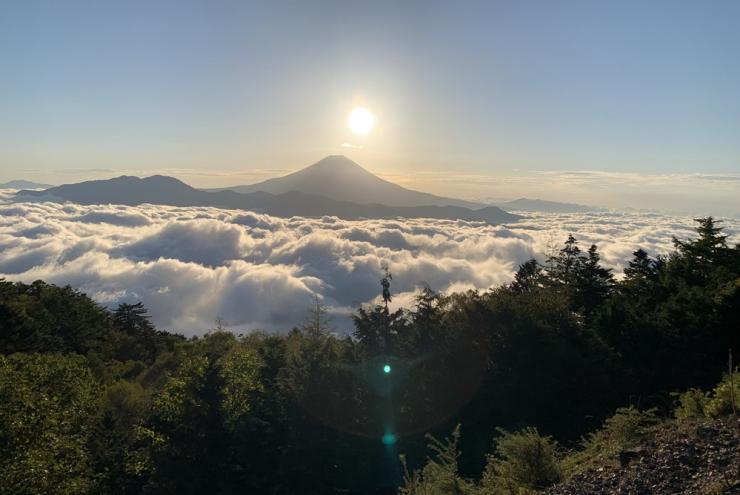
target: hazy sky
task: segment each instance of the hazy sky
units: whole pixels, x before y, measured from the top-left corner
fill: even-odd
[[[374,171],[396,177],[406,184],[435,191],[454,186],[456,194],[474,197],[513,197],[536,194],[551,199],[590,200],[578,170],[607,184],[631,184],[629,191],[607,186],[589,193],[606,204],[648,195],[655,204],[672,207],[688,200],[719,202],[730,210],[740,188],[740,1],[582,1],[389,2],[315,1],[282,2],[172,1],[0,1],[0,179],[25,178],[58,183],[122,173],[170,172],[196,185],[221,185],[248,182],[304,166],[328,154],[344,153]],[[345,117],[355,104],[371,108],[378,118],[376,130],[361,140],[348,132]],[[342,147],[345,142],[363,149]]]

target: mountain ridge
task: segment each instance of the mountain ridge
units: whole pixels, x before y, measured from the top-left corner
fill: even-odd
[[[496,207],[487,207],[475,210],[459,206],[444,206],[432,205],[399,207],[380,204],[364,204],[342,201],[298,191],[276,194],[260,191],[244,194],[228,190],[213,192],[198,190],[173,177],[157,175],[145,178],[125,176],[104,180],[96,180],[64,185],[41,191],[21,190],[16,195],[17,200],[57,200],[70,201],[82,204],[122,204],[134,206],[146,203],[173,206],[206,206],[255,211],[281,217],[303,216],[309,217],[333,216],[350,220],[377,218],[382,219],[403,218],[428,218],[485,222],[494,225],[515,221],[522,217],[504,211]]]
[[[603,208],[573,203],[560,202],[538,199],[533,199],[524,197],[513,200],[504,202],[495,202],[494,205],[509,210],[514,210],[532,212],[563,213],[582,213],[604,211]]]
[[[16,179],[4,183],[0,183],[0,188],[15,189],[47,189],[53,187],[53,185],[41,183],[20,179]]]

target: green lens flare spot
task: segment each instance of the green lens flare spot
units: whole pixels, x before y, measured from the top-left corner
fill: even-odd
[[[392,370],[391,366],[389,364],[385,364],[383,367],[383,372],[387,374],[389,374]]]
[[[382,438],[382,442],[383,444],[388,446],[393,445],[396,443],[396,438],[394,434],[390,433],[386,433]]]

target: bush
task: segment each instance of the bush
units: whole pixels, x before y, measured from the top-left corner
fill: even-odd
[[[713,389],[709,400],[705,407],[705,414],[710,417],[714,418],[733,413],[733,394],[736,408],[740,409],[740,372],[736,371],[732,375],[726,374],[717,386]],[[733,383],[734,385],[734,395],[733,392]]]
[[[404,468],[404,484],[399,491],[399,495],[471,495],[475,493],[473,484],[458,474],[458,460],[460,453],[458,446],[460,435],[460,426],[458,425],[453,432],[452,437],[442,442],[430,435],[426,435],[429,441],[428,448],[435,452],[435,456],[428,458],[426,464],[421,471],[408,472],[405,457],[400,457]]]
[[[486,468],[482,480],[480,494],[500,494],[514,495],[529,493],[549,487],[562,480],[562,473],[557,456],[557,444],[551,437],[543,436],[534,428],[526,428],[517,432],[511,433],[501,430],[502,436],[496,440],[495,454],[489,456]]]
[[[679,403],[674,412],[675,419],[683,420],[687,419],[700,418],[704,417],[706,413],[706,408],[709,398],[702,390],[696,388],[692,388],[679,395]]]

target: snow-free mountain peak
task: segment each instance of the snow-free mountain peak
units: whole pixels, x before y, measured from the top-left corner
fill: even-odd
[[[382,204],[390,206],[460,206],[473,209],[480,208],[482,205],[465,200],[443,197],[408,189],[380,178],[350,159],[343,155],[330,155],[307,167],[282,177],[275,178],[251,185],[227,187],[220,190],[230,190],[242,193],[261,191],[278,194],[294,191],[321,196],[340,201],[349,201],[362,204]]]

